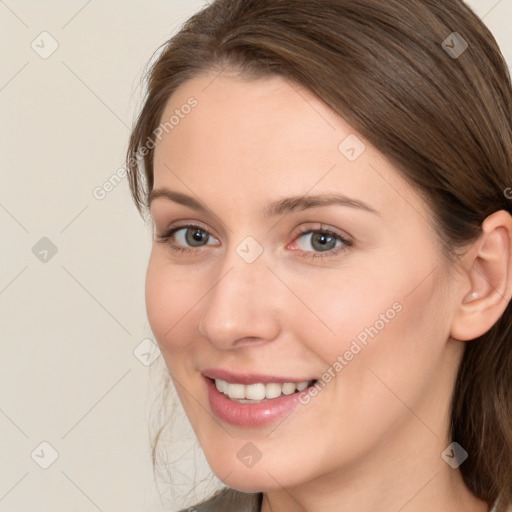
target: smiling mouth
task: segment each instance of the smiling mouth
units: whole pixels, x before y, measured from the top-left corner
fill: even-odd
[[[233,401],[241,403],[258,403],[298,393],[315,384],[317,380],[304,381],[300,382],[272,383],[258,383],[250,384],[232,383],[219,379],[211,379],[214,383],[218,391],[226,396]]]

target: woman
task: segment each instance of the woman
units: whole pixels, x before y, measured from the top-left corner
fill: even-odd
[[[227,487],[195,510],[241,511],[410,511],[505,512],[512,502],[512,351],[510,298],[512,293],[512,221],[509,188],[512,184],[512,92],[507,68],[493,36],[463,1],[401,0],[216,0],[190,19],[167,44],[149,72],[147,97],[129,142],[128,161],[131,190],[140,212],[150,214],[156,236],[147,271],[146,300],[149,321],[184,409],[213,471]]]

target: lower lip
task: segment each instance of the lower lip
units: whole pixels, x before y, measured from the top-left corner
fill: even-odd
[[[301,403],[298,398],[299,394],[298,392],[288,395],[284,395],[274,399],[265,400],[255,404],[247,403],[240,403],[231,399],[226,395],[218,391],[214,381],[205,377],[210,406],[217,417],[224,421],[233,425],[244,427],[255,427],[267,425],[281,418],[291,411]]]

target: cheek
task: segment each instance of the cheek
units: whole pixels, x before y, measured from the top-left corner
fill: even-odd
[[[402,295],[401,288],[405,288],[390,269],[377,269],[368,265],[368,267],[358,264],[358,268],[347,267],[332,269],[322,269],[308,275],[298,274],[285,276],[283,280],[287,282],[300,300],[293,298],[289,302],[289,319],[288,328],[295,324],[304,344],[308,345],[310,349],[318,354],[325,363],[333,364],[337,357],[349,350],[354,340],[358,340],[362,348],[366,345],[376,332],[380,333],[388,329],[391,324],[399,321]]]
[[[361,396],[361,389],[367,390],[365,401],[375,402],[381,393],[392,396],[371,369],[391,387],[414,393],[422,386],[422,382],[440,363],[444,344],[448,336],[450,324],[448,302],[443,292],[442,277],[436,273],[429,274],[436,265],[435,254],[431,254],[429,259],[413,266],[411,260],[403,261],[404,257],[385,258],[386,265],[364,265],[359,260],[357,268],[334,269],[318,275],[318,280],[311,277],[289,277],[291,285],[299,297],[304,298],[308,310],[298,301],[294,301],[294,318],[301,319],[295,324],[305,345],[326,364],[331,374],[344,375],[339,379],[332,379],[335,388],[339,380],[341,388],[352,396]]]
[[[368,419],[367,430],[379,429],[381,434],[400,418],[405,421],[409,414],[406,404],[414,410],[433,389],[433,379],[443,366],[444,349],[449,333],[449,313],[441,282],[432,275],[423,281],[425,275],[414,276],[412,272],[407,278],[388,282],[390,287],[387,293],[377,294],[379,299],[375,298],[369,289],[365,306],[349,305],[352,315],[344,315],[349,329],[342,342],[345,349],[354,343],[360,347],[356,355],[346,352],[352,359],[346,363],[340,373],[341,377],[335,385],[338,398],[341,403],[351,404],[349,408],[360,415],[359,420]],[[370,421],[376,414],[379,418],[379,426]],[[352,427],[357,430],[357,421]],[[339,324],[340,331],[344,328]]]
[[[169,353],[174,353],[187,346],[187,337],[182,335],[185,329],[190,330],[192,321],[194,317],[194,306],[198,301],[198,292],[192,285],[194,278],[178,266],[174,266],[164,262],[162,257],[152,254],[148,266],[146,276],[145,295],[147,315],[149,323],[166,361]]]

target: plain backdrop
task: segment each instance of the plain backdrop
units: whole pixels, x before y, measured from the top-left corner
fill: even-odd
[[[151,469],[149,417],[164,366],[154,349],[144,303],[144,281],[151,236],[130,199],[126,178],[103,194],[97,192],[122,166],[130,129],[141,100],[140,81],[144,67],[154,52],[191,15],[206,3],[198,0],[121,1],[117,0],[44,1],[0,0],[0,177],[0,224],[1,228],[0,291],[1,352],[0,359],[0,512],[139,512],[177,509],[192,480],[194,465],[208,471],[188,426],[180,415],[182,439],[173,452],[181,459],[177,496],[162,482],[156,483]],[[512,0],[474,0],[469,3],[493,31],[508,62],[512,64]]]

